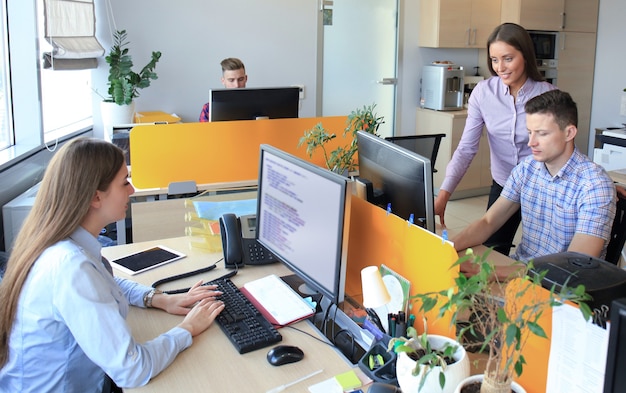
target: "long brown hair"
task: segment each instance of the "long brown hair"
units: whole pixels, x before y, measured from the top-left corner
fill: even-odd
[[[97,190],[106,191],[125,161],[123,151],[112,144],[102,140],[87,138],[79,138],[65,144],[53,157],[46,171],[32,208],[16,238],[15,243],[10,255],[5,275],[0,284],[0,302],[3,306],[0,312],[0,368],[7,364],[9,353],[9,338],[15,317],[21,291],[31,269],[35,262],[46,248],[70,236],[80,225],[88,212],[92,200]]]
[[[525,63],[525,70],[527,77],[535,81],[544,81],[545,79],[538,70],[534,48],[530,35],[522,26],[512,23],[503,23],[494,29],[487,41],[487,63],[490,73],[495,76],[497,74],[493,68],[490,56],[490,48],[491,44],[497,41],[503,42],[515,48],[522,53]]]

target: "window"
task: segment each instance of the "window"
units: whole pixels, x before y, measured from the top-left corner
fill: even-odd
[[[6,11],[6,5],[3,1],[0,7],[1,12],[0,25],[1,34],[0,43],[0,151],[10,146],[14,143],[11,113],[11,101],[8,59],[7,52]]]
[[[45,38],[44,21],[44,2],[49,0],[38,0],[38,30],[41,98],[44,141],[49,142],[80,129],[93,125],[92,118],[92,109],[91,70],[55,70],[42,68],[44,63],[41,59],[44,52],[51,52],[52,48]]]

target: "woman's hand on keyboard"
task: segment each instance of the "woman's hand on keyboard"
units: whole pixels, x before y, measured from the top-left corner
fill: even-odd
[[[224,308],[223,302],[212,298],[205,298],[193,307],[186,316],[182,323],[178,325],[180,327],[189,331],[193,337],[205,331],[213,322],[217,316],[221,313]]]
[[[204,281],[199,281],[185,293],[175,294],[170,295],[166,294],[155,294],[152,303],[153,307],[162,309],[171,314],[180,315],[187,315],[195,304],[204,299],[214,299],[223,293],[216,291],[216,285],[202,285]]]

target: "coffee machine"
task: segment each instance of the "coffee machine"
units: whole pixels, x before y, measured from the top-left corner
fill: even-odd
[[[463,67],[455,64],[446,63],[444,64],[437,64],[427,65],[423,67],[422,76],[422,82],[420,107],[443,111],[450,110],[458,110],[463,109],[464,83],[464,72]]]

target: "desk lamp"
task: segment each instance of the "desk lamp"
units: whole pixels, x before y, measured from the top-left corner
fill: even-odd
[[[391,297],[383,281],[379,270],[377,266],[369,266],[361,269],[361,276],[363,300],[363,305],[369,317],[383,333],[385,330],[378,315],[374,309],[380,307],[387,305],[391,301]]]

